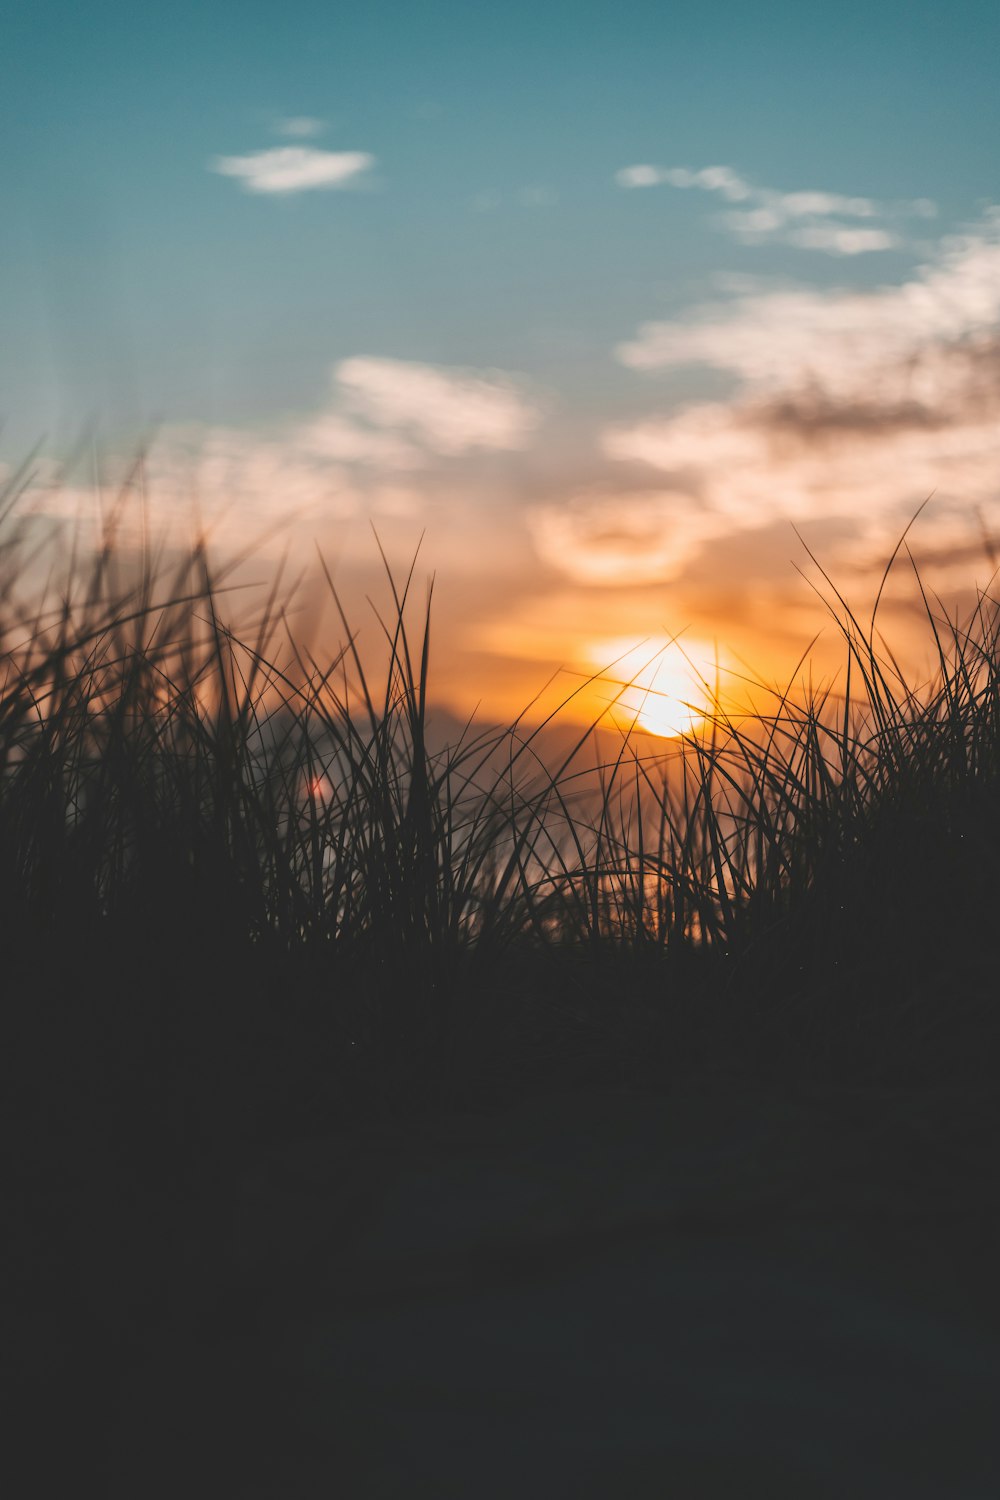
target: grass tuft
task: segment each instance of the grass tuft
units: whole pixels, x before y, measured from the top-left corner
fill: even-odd
[[[181,556],[117,541],[126,495],[110,510],[96,551],[38,536],[18,506],[24,474],[7,485],[0,515],[0,896],[10,988],[5,1021],[14,1038],[9,1107],[31,1114],[39,1076],[55,1112],[145,1120],[167,1143],[356,1108],[507,1086],[534,1074],[622,1068],[659,1081],[698,1061],[738,1056],[760,1070],[917,1077],[946,1065],[984,1078],[996,1062],[993,925],[1000,882],[1000,611],[986,591],[962,620],[927,593],[904,540],[890,564],[910,565],[937,662],[928,682],[910,684],[871,619],[863,624],[822,570],[824,598],[844,644],[841,690],[796,679],[751,718],[733,718],[718,701],[701,728],[655,758],[626,733],[612,758],[590,768],[594,725],[556,765],[546,764],[544,727],[466,732],[443,748],[432,735],[432,598],[414,605],[414,569],[401,581],[384,565],[391,608],[377,618],[385,663],[374,681],[327,568],[321,566],[343,633],[323,658],[295,637],[280,579],[253,612],[199,541]]]

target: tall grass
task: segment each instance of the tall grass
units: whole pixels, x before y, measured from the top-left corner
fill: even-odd
[[[540,727],[466,733],[444,748],[432,739],[432,607],[385,566],[390,608],[377,619],[383,665],[376,681],[328,573],[325,579],[342,629],[322,657],[295,636],[279,579],[254,609],[197,541],[181,557],[116,542],[124,494],[89,555],[76,538],[28,556],[37,532],[22,516],[17,480],[4,497],[0,566],[0,894],[14,1013],[23,1027],[41,990],[61,994],[58,1026],[92,1039],[95,1023],[84,994],[103,992],[106,1048],[132,1036],[120,1073],[169,1043],[184,1069],[209,1037],[217,1060],[253,1014],[265,1073],[278,1012],[296,1017],[305,1051],[325,1037],[324,1065],[360,1067],[367,1086],[394,1089],[400,1076],[461,1066],[472,1018],[529,1035],[552,994],[577,1025],[583,996],[626,1012],[637,997],[666,1023],[704,993],[706,1015],[722,996],[730,1033],[752,1026],[773,1050],[775,1016],[825,995],[827,1026],[885,1054],[897,1046],[913,983],[943,976],[957,954],[973,968],[963,991],[982,983],[997,953],[991,935],[1000,876],[1000,612],[986,592],[964,620],[949,615],[912,572],[937,662],[930,679],[912,685],[878,634],[876,615],[863,624],[827,577],[822,588],[845,647],[842,679],[815,689],[797,679],[752,717],[733,718],[718,700],[701,730],[654,757],[641,737],[625,735],[611,760],[591,768],[592,732],[582,730],[571,754],[547,766]],[[914,1034],[932,1059],[939,1030],[959,1023],[937,1007]],[[550,1050],[568,1033],[547,1031]]]

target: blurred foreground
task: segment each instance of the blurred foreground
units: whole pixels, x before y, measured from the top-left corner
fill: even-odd
[[[276,590],[238,631],[227,623],[225,584],[200,546],[178,560],[117,556],[112,525],[99,556],[57,555],[41,593],[24,596],[26,530],[8,513],[0,697],[0,873],[5,949],[3,1141],[13,1317],[5,1356],[40,1495],[61,1475],[96,1477],[104,1493],[310,1495],[331,1485],[350,1496],[655,1495],[988,1495],[1000,1477],[987,1429],[1000,1354],[991,1296],[997,1249],[997,898],[1000,887],[1000,662],[997,605],[986,595],[965,621],[924,600],[940,666],[933,680],[910,687],[876,634],[832,594],[848,664],[840,693],[795,687],[754,720],[710,719],[666,760],[581,733],[554,764],[528,727],[437,744],[429,727],[430,625],[390,576],[381,676],[360,658],[346,617],[341,644],[322,661],[295,641]]]

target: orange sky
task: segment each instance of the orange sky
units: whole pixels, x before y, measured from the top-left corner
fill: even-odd
[[[645,396],[647,415],[625,418],[575,408],[556,392],[513,372],[359,356],[338,362],[316,407],[251,428],[166,424],[150,441],[143,476],[151,527],[179,539],[189,533],[195,501],[220,559],[262,537],[250,573],[266,580],[283,551],[313,578],[302,598],[308,629],[317,620],[316,546],[326,555],[363,641],[379,642],[364,596],[389,603],[372,526],[401,577],[422,540],[414,590],[418,610],[432,572],[436,576],[432,683],[436,699],[457,714],[509,721],[556,675],[535,716],[579,689],[582,680],[623,655],[636,672],[667,646],[657,683],[650,665],[641,686],[661,696],[651,705],[628,693],[626,706],[651,728],[690,724],[683,700],[700,701],[699,677],[718,678],[725,705],[743,701],[740,673],[784,682],[816,632],[815,672],[826,676],[844,659],[836,631],[798,568],[818,579],[808,546],[861,615],[869,610],[884,564],[916,510],[930,497],[909,538],[927,587],[948,602],[989,581],[1000,522],[1000,211],[990,209],[963,231],[928,240],[914,266],[868,289],[733,281],[714,299],[671,319],[643,324],[610,354]],[[105,497],[113,493],[127,460],[107,450],[64,471],[41,459],[27,503],[55,517],[94,507],[97,475]],[[915,664],[929,659],[916,586],[904,555],[886,588],[880,620],[896,649]],[[723,383],[710,398],[657,395],[666,372],[700,370]],[[608,681],[579,691],[566,713],[589,720],[617,691]],[[677,648],[676,637],[693,665],[690,683]]]

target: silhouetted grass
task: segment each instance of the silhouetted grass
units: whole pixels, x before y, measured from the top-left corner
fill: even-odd
[[[189,1322],[210,1350],[221,1319],[265,1376],[271,1345],[257,1337],[258,1306],[299,1262],[279,1257],[247,1294],[233,1263],[245,1174],[276,1154],[297,1197],[331,1191],[322,1213],[346,1244],[369,1183],[295,1175],[303,1138],[364,1147],[363,1117],[444,1110],[454,1133],[472,1108],[546,1091],[591,1144],[580,1094],[613,1086],[676,1090],[696,1138],[716,1118],[765,1122],[720,1193],[720,1235],[732,1239],[731,1267],[771,1214],[790,1216],[790,1237],[823,1203],[830,1223],[855,1212],[876,1239],[881,1216],[893,1223],[927,1294],[972,1265],[985,1288],[995,1262],[1000,854],[1000,613],[987,593],[964,619],[951,617],[912,574],[937,662],[927,681],[911,683],[877,633],[823,580],[846,656],[842,678],[812,690],[804,672],[753,715],[731,716],[719,700],[698,733],[653,755],[645,737],[582,730],[554,760],[546,725],[464,733],[443,746],[434,733],[431,607],[385,569],[390,605],[365,651],[327,578],[340,631],[323,656],[296,635],[281,574],[264,597],[234,588],[239,561],[214,568],[204,541],[179,554],[121,537],[130,495],[110,511],[96,549],[21,512],[14,480],[0,518],[0,905],[4,981],[0,1044],[7,1353],[20,1429],[40,1494],[53,1492],[47,1472],[100,1473],[120,1446],[120,1394]],[[654,1141],[633,1140],[656,1217],[675,1190]],[[691,1139],[691,1173],[716,1171],[721,1157]],[[757,1205],[750,1221],[727,1219],[726,1192]],[[767,1133],[772,1118],[800,1122],[801,1140]],[[282,1242],[284,1196],[262,1202]],[[174,1445],[174,1393],[163,1387],[167,1447]]]
[[[123,496],[94,555],[55,539],[47,581],[24,589],[46,558],[27,559],[36,530],[18,517],[16,482],[6,494],[0,574],[0,880],[8,981],[8,1107],[17,1118],[93,1119],[140,1156],[365,1109],[515,1089],[532,1079],[608,1076],[659,1082],[696,1067],[731,1065],[792,1077],[917,1078],[948,1068],[984,1080],[996,1062],[994,921],[1000,882],[1000,615],[986,593],[965,621],[949,617],[912,571],[938,661],[931,680],[912,686],[880,638],[826,579],[828,604],[845,643],[840,688],[793,685],[754,717],[731,718],[718,702],[703,729],[659,756],[627,734],[610,762],[591,768],[588,731],[557,765],[545,765],[539,728],[467,733],[443,748],[431,736],[431,608],[385,570],[392,609],[380,620],[383,664],[375,681],[328,574],[340,641],[321,658],[295,638],[279,581],[253,613],[199,541],[181,558],[116,543]]]

